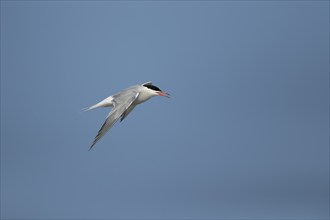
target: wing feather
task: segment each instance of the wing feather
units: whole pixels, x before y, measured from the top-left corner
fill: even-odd
[[[121,121],[122,119],[126,117],[129,112],[136,106],[132,105],[133,103],[137,98],[139,94],[138,92],[132,91],[128,91],[114,96],[114,106],[110,113],[108,115],[106,119],[95,138],[89,150],[91,150],[93,146],[97,143],[98,140],[102,138],[105,133],[113,126],[120,117],[122,117]]]

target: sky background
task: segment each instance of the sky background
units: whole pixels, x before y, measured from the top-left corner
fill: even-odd
[[[56,1],[1,1],[1,218],[58,218],[237,218],[329,218],[329,1],[308,1]],[[156,97],[138,107],[121,123],[117,124],[88,152],[89,147],[110,109],[98,109],[86,113],[81,110],[125,88],[149,80],[172,95],[170,99]]]

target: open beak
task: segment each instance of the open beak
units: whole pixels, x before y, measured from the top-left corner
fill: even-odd
[[[159,97],[160,96],[163,96],[169,98],[170,98],[170,94],[165,92],[159,91],[161,92],[158,92]]]

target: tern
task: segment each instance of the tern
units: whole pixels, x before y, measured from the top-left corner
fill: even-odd
[[[93,147],[104,135],[116,122],[120,117],[120,122],[127,117],[127,116],[137,105],[142,103],[146,101],[155,96],[163,96],[169,98],[170,96],[169,94],[160,90],[157,86],[153,85],[151,81],[130,87],[114,95],[108,97],[96,104],[84,109],[86,111],[102,107],[113,107],[106,118],[106,119],[102,126],[99,130],[92,144],[89,149],[90,151]]]

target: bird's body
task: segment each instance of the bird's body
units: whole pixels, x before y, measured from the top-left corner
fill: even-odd
[[[111,111],[108,115],[105,121],[94,140],[94,141],[90,148],[91,149],[96,143],[115,123],[120,117],[120,121],[122,121],[137,105],[142,103],[148,100],[154,96],[162,96],[169,97],[169,94],[162,92],[159,88],[155,86],[150,81],[140,85],[136,85],[126,89],[114,95],[108,97],[96,104],[84,110],[90,110],[101,107],[113,107]]]

